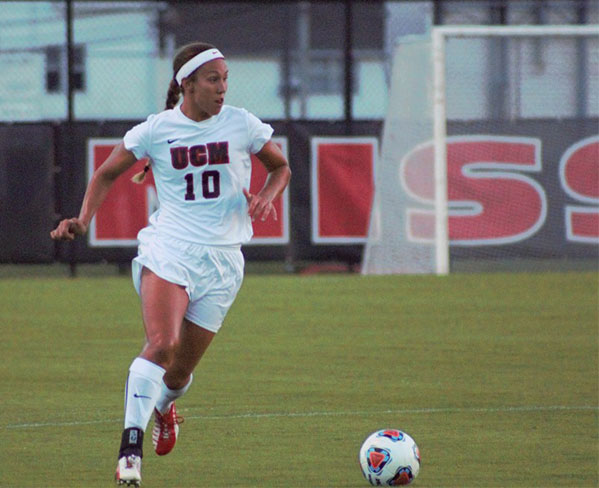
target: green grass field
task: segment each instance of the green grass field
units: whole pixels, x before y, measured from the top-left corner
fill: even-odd
[[[143,487],[366,487],[356,460],[360,444],[369,432],[386,427],[404,429],[416,439],[424,461],[414,487],[595,487],[599,484],[598,367],[598,273],[456,274],[445,277],[363,277],[356,275],[284,276],[249,274],[225,325],[197,369],[193,388],[177,405],[186,419],[176,448],[168,457],[155,456],[147,435],[143,471]],[[122,424],[123,389],[128,366],[141,347],[143,337],[138,300],[128,276],[67,277],[30,277],[0,279],[1,356],[0,487],[110,487],[113,477]]]

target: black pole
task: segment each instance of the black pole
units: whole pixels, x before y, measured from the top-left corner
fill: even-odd
[[[501,37],[495,41],[491,38],[490,43],[489,69],[491,76],[491,82],[488,86],[488,112],[493,119],[504,119],[509,113],[507,102],[508,88],[508,71],[509,67],[508,58],[508,42],[505,38]],[[507,25],[507,7],[504,1],[490,6],[490,19],[492,24]]]
[[[434,25],[438,26],[443,24],[443,0],[435,0],[433,3],[433,25]]]
[[[576,101],[576,116],[582,118],[586,115],[587,103],[587,86],[586,82],[588,69],[587,62],[587,58],[585,54],[586,49],[586,40],[582,37],[578,37],[576,43]],[[585,24],[587,21],[587,11],[586,2],[583,0],[579,0],[577,8],[577,24]]]
[[[71,136],[72,132],[72,126],[74,119],[74,85],[73,81],[74,69],[73,29],[73,9],[72,0],[65,0],[66,4],[66,43],[67,65],[67,117],[66,126],[67,138]],[[71,277],[76,277],[77,273],[77,242],[73,241],[68,244],[69,248],[68,252],[69,256],[69,271]]]
[[[297,30],[295,20],[297,16],[296,4],[286,4],[285,9],[284,20],[285,30],[283,42],[283,85],[284,107],[285,129],[288,136],[292,133],[291,112],[291,99],[294,92],[292,89],[291,65],[292,63],[291,52],[294,46],[292,46],[292,33]],[[284,267],[285,271],[291,273],[295,271],[295,239],[293,239],[293,218],[290,223],[289,234],[291,236],[285,248],[285,262]],[[293,201],[292,196],[290,192],[290,200]],[[291,187],[287,191],[292,192]]]
[[[74,59],[73,36],[73,21],[72,0],[66,0],[66,43],[67,65],[67,106],[68,112],[67,119],[70,124],[74,119],[73,107],[74,91],[73,75],[74,73]]]
[[[285,7],[285,11],[283,20],[285,27],[283,42],[282,62],[283,68],[283,83],[282,87],[283,91],[284,107],[284,117],[286,122],[289,122],[291,115],[291,99],[292,95],[291,78],[291,52],[292,46],[291,46],[292,20],[292,16],[289,10],[295,7],[294,5],[288,4]]]
[[[344,73],[345,77],[344,94],[345,122],[346,128],[346,132],[348,135],[352,133],[352,123],[353,119],[352,104],[353,78],[353,62],[352,55],[353,47],[352,24],[352,19],[353,15],[352,8],[352,0],[345,0],[345,32],[344,55]]]

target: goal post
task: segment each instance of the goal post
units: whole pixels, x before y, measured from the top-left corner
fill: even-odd
[[[449,273],[449,248],[447,190],[447,161],[446,140],[447,130],[446,126],[445,81],[445,60],[444,37],[441,30],[433,30],[432,36],[433,88],[433,114],[434,180],[435,222],[434,244],[435,248],[435,274],[444,275]]]
[[[599,252],[599,184],[588,183],[599,171],[599,25],[450,26],[433,27],[429,35],[400,38],[394,48],[387,115],[384,122],[380,156],[375,171],[375,188],[368,236],[363,253],[362,274],[447,273],[459,263],[483,261],[498,269],[510,262],[516,267],[525,261],[538,265],[543,262],[596,259]],[[577,212],[578,219],[571,219],[571,212]]]

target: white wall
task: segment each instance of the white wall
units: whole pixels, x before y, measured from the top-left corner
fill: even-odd
[[[132,6],[122,3],[122,13],[112,11],[108,14],[76,15],[73,32],[74,44],[84,46],[86,51],[85,66],[85,90],[75,92],[74,101],[75,116],[79,119],[128,118],[145,117],[149,111],[157,111],[158,103],[156,95],[161,62],[158,57],[158,37],[155,29],[157,12],[155,8],[138,11],[126,11]],[[47,2],[12,2],[4,5],[0,25],[0,120],[16,121],[65,119],[67,112],[66,93],[47,93],[45,46],[64,46],[66,37],[63,9]],[[163,105],[167,86],[163,86],[160,104]]]
[[[85,91],[75,93],[75,115],[78,120],[101,119],[145,119],[148,114],[162,110],[171,73],[171,58],[160,58],[156,28],[159,2],[119,2],[75,2],[74,42],[86,46]],[[45,46],[65,44],[64,4],[52,2],[7,2],[2,4],[0,23],[0,121],[16,121],[65,119],[67,112],[65,93],[49,94],[45,88]],[[574,115],[576,100],[575,70],[573,62],[576,56],[575,42],[549,41],[535,42],[527,40],[508,44],[509,66],[506,72],[509,83],[509,115],[516,117],[566,117]],[[493,52],[488,41],[480,39],[454,40],[447,45],[448,113],[451,119],[474,119],[488,116],[490,74],[489,59]],[[280,58],[238,57],[232,54],[229,58],[230,82],[226,103],[245,107],[264,119],[280,119],[285,117],[281,86],[282,71]],[[353,99],[353,113],[356,118],[383,119],[387,108],[389,61],[376,55],[356,56],[356,92]],[[427,30],[431,26],[432,4],[429,0],[414,3],[386,2],[385,55],[391,56],[391,45],[397,36]],[[340,119],[344,117],[343,86],[337,93],[329,95],[309,95],[306,101],[306,117],[316,119]],[[588,115],[599,116],[599,45],[588,42],[585,48],[588,73],[586,84]],[[445,16],[446,23],[488,23],[488,7],[471,2],[452,3],[452,10]],[[508,8],[508,21],[528,24],[535,19],[527,1]],[[574,22],[572,10],[560,8],[563,3],[549,2],[545,22]],[[589,9],[589,21],[599,22],[599,5],[593,4]],[[296,97],[291,102],[291,117],[300,117],[300,102]]]

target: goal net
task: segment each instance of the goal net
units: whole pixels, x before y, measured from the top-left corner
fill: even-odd
[[[579,26],[446,26],[433,28],[430,36],[401,38],[394,50],[388,111],[383,128],[381,153],[375,171],[375,189],[368,237],[363,253],[362,274],[429,273],[444,274],[464,270],[585,268],[597,269],[599,254],[599,25]]]

